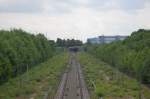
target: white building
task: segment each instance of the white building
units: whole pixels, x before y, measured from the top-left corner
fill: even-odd
[[[99,44],[110,43],[114,41],[121,40],[123,40],[127,38],[129,36],[122,36],[118,35],[116,36],[101,36],[93,38],[89,38],[87,41],[88,43],[95,44]]]

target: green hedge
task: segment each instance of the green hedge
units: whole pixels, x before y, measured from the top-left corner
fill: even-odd
[[[117,68],[121,71],[126,73],[131,76],[135,77],[139,80],[146,84],[149,84],[150,82],[150,30],[147,30],[141,29],[137,31],[132,33],[128,38],[123,41],[119,41],[113,42],[109,44],[99,45],[95,45],[91,46],[91,45],[87,47],[88,51],[97,57],[113,66],[113,67]]]
[[[33,35],[24,31],[20,29],[19,30],[15,29],[8,31],[4,30],[0,30],[0,83],[2,83],[8,80],[9,78],[14,77],[21,74],[27,70],[27,68],[30,68],[44,61],[50,57],[52,57],[55,49],[54,48],[54,44],[53,42],[46,39],[43,34]]]

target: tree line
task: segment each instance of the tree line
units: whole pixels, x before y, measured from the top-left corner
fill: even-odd
[[[56,45],[59,47],[66,47],[77,46],[81,46],[83,44],[82,41],[73,39],[66,39],[68,40],[65,39],[57,38]]]
[[[94,55],[104,61],[108,63],[112,66],[129,75],[133,77],[135,77],[140,81],[146,84],[150,84],[150,30],[139,29],[139,30],[134,32],[126,39],[122,41],[116,41],[109,44],[97,45],[91,45],[87,47],[88,52],[92,53]]]
[[[47,38],[43,35],[42,34],[34,35],[26,32],[20,29],[15,29],[8,31],[4,30],[0,30],[0,84],[6,81],[10,78],[14,77],[21,74],[27,70],[27,68],[31,68],[36,65],[44,61],[53,56],[55,49],[54,45],[55,47],[54,41],[47,40]]]

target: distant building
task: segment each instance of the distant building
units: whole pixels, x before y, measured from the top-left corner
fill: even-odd
[[[95,44],[99,44],[110,43],[114,41],[123,40],[127,38],[129,36],[122,36],[119,35],[115,36],[101,36],[93,38],[89,38],[87,41],[88,43]]]
[[[86,41],[92,44],[97,44],[101,41],[99,41],[99,38],[98,38],[94,37],[96,38],[90,38]]]

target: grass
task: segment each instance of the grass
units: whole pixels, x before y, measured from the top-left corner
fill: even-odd
[[[43,63],[31,69],[30,69],[28,73],[27,72],[22,75],[19,76],[15,78],[11,79],[7,82],[0,86],[0,99],[43,99],[44,95],[48,92],[49,89],[51,89],[49,92],[49,97],[51,97],[53,99],[52,97],[54,96],[58,85],[60,80],[61,75],[66,67],[68,60],[68,54],[66,53],[61,54],[57,55]]]
[[[83,68],[84,76],[85,74],[85,79],[87,83],[87,85],[91,95],[91,99],[99,99],[99,97],[103,97],[105,99],[140,99],[138,98],[139,92],[139,85],[137,81],[135,79],[131,78],[124,74],[116,70],[109,65],[101,61],[86,53],[79,53],[78,56],[80,62]],[[141,91],[143,99],[150,99],[150,89],[143,85],[142,86],[142,91]]]

